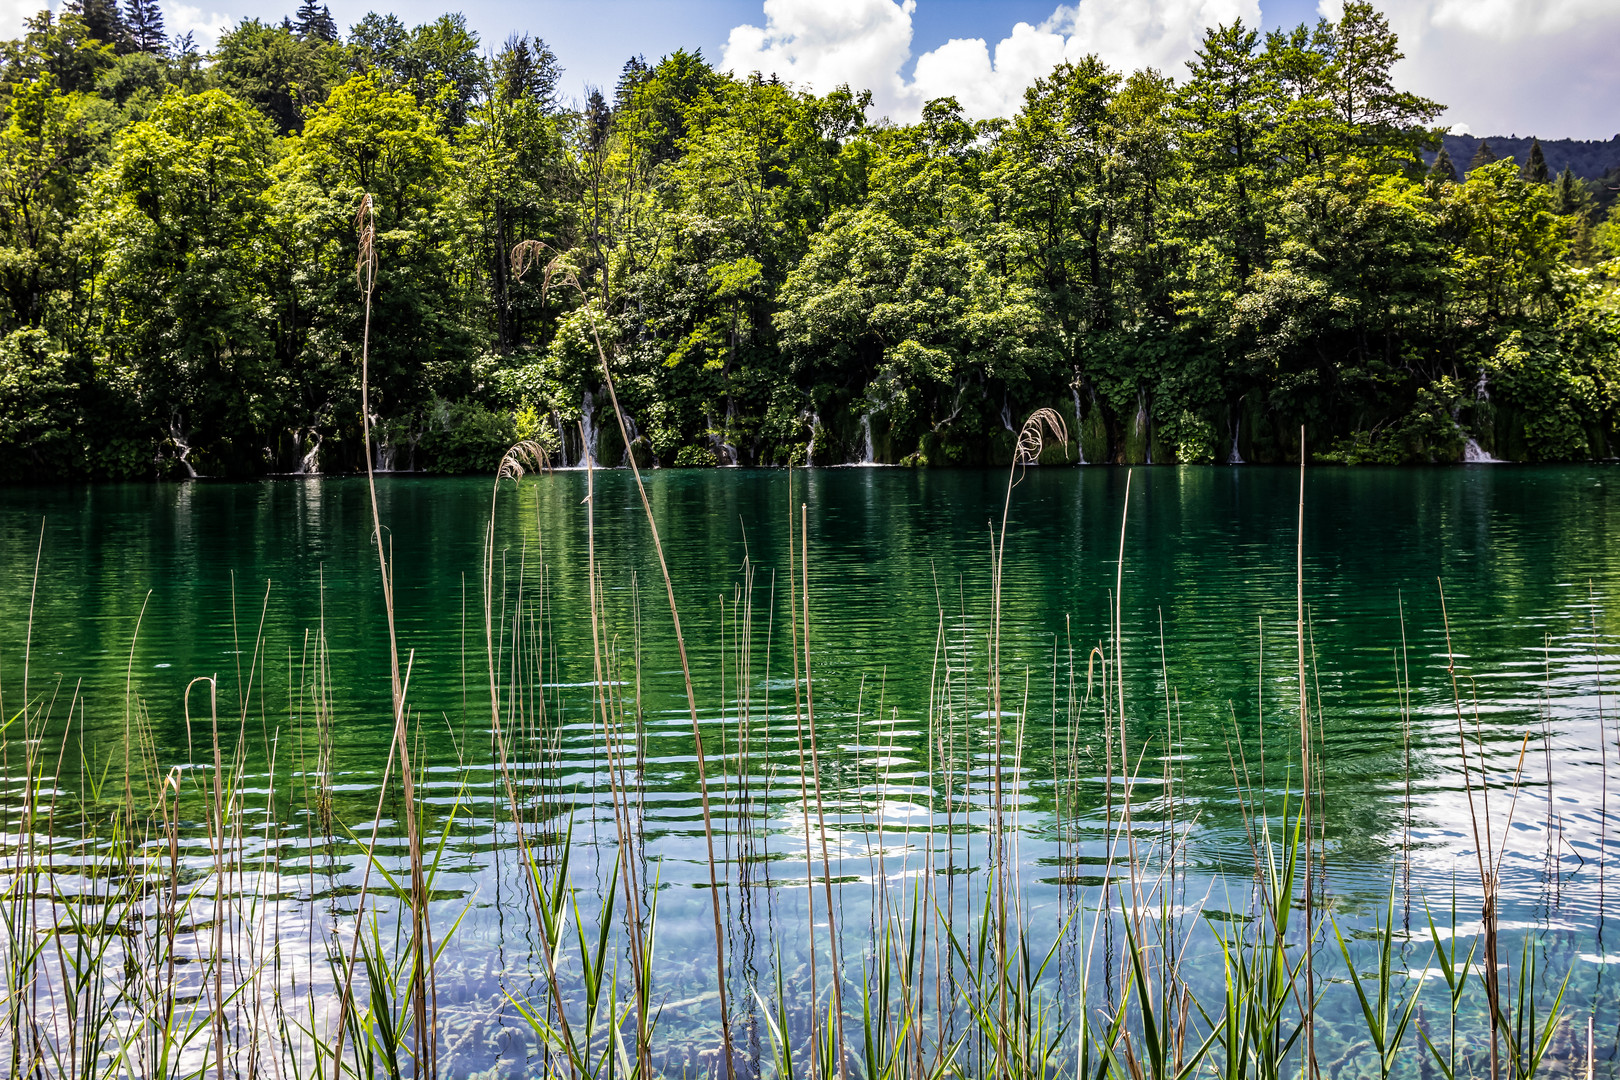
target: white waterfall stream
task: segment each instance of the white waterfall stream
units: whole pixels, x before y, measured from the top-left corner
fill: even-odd
[[[1077,385],[1071,384],[1073,399],[1076,431],[1074,433],[1074,438],[1076,443],[1078,464],[1084,465],[1088,463],[1085,457],[1084,446],[1082,434],[1083,428],[1083,416],[1082,405]]]
[[[572,464],[582,468],[588,460],[594,466],[598,466],[597,453],[597,432],[595,418],[595,402],[593,393],[588,388],[584,393],[581,406],[581,419],[580,424],[583,442],[579,459]]]

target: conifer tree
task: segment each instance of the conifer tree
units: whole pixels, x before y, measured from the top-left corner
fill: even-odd
[[[315,0],[303,0],[296,12],[295,27],[299,38],[307,40],[313,38],[328,42],[335,41],[338,36],[337,25],[331,14],[328,6],[316,4]]]
[[[124,19],[131,45],[137,51],[160,55],[168,52],[162,11],[157,0],[125,0]]]
[[[111,45],[119,52],[127,52],[131,45],[129,33],[115,0],[69,0],[64,5],[64,10],[81,16],[92,36],[98,40]]]
[[[1456,183],[1459,179],[1453,162],[1446,150],[1442,145],[1428,173],[1428,177],[1432,180],[1448,183]]]
[[[1493,151],[1488,142],[1482,141],[1479,145],[1470,163],[1468,171],[1472,171],[1483,166],[1491,164],[1498,160],[1498,155]]]
[[[1591,194],[1580,180],[1574,176],[1570,167],[1566,165],[1565,169],[1561,172],[1556,183],[1555,194],[1560,216],[1587,212],[1592,202]]]
[[[506,43],[494,62],[495,75],[503,95],[509,102],[528,97],[548,111],[555,105],[557,83],[562,71],[555,55],[543,40],[525,35],[514,34],[509,36]]]
[[[620,76],[615,89],[614,111],[622,111],[630,106],[636,87],[648,78],[649,68],[643,55],[638,54],[629,58],[622,67]]]
[[[1541,147],[1538,139],[1533,138],[1531,147],[1527,159],[1521,169],[1521,175],[1526,181],[1534,183],[1547,183],[1550,178],[1549,170]]]

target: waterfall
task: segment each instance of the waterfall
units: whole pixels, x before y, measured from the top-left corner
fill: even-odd
[[[632,448],[636,440],[640,438],[640,432],[632,416],[625,414],[624,419],[629,439],[624,448],[623,459],[620,463],[621,467],[628,467],[631,463]]]
[[[559,449],[558,453],[562,461],[561,467],[568,467],[567,455],[568,438],[559,414],[556,410],[549,414],[552,419],[556,429]]]
[[[1227,464],[1232,465],[1237,465],[1245,463],[1239,450],[1239,435],[1241,427],[1241,413],[1233,424],[1232,437]]]
[[[170,436],[175,446],[180,464],[186,469],[189,478],[196,479],[199,475],[188,459],[192,450],[185,433],[181,431],[178,414],[171,418]]]
[[[871,465],[875,463],[875,455],[870,411],[861,416],[861,426],[863,438],[862,455],[858,464]]]
[[[820,424],[818,413],[811,412],[809,417],[810,423],[810,439],[807,445],[805,466],[810,468],[813,464],[813,457],[815,448],[816,434],[817,429]]]
[[[317,475],[319,471],[318,465],[321,440],[319,433],[313,428],[294,431],[295,445],[301,449],[295,475]]]
[[[1463,458],[1464,463],[1480,464],[1499,463],[1501,459],[1496,459],[1483,449],[1476,439],[1468,436],[1465,443]]]
[[[1083,432],[1084,424],[1081,399],[1078,390],[1078,384],[1071,384],[1075,414],[1075,421],[1076,429],[1074,435],[1077,451],[1077,463],[1081,465],[1088,464],[1085,457],[1083,438]]]
[[[599,468],[596,451],[597,443],[597,433],[594,414],[595,404],[593,393],[587,389],[583,396],[581,410],[581,424],[583,442],[580,459],[576,464],[582,467],[588,461]]]

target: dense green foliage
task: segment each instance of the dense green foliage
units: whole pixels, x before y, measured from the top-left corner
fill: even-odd
[[[968,464],[1007,460],[1018,419],[1040,405],[1061,410],[1086,461],[1297,461],[1302,425],[1312,459],[1351,462],[1457,460],[1470,438],[1499,456],[1541,460],[1608,456],[1620,422],[1620,222],[1579,179],[1536,162],[1435,160],[1439,106],[1391,85],[1398,44],[1377,11],[1351,2],[1340,21],[1266,36],[1240,24],[1212,29],[1186,72],[1114,72],[1094,57],[1061,66],[1030,88],[1016,117],[970,123],[952,98],[931,101],[914,125],[875,120],[860,89],[814,95],[757,75],[720,73],[696,52],[627,63],[618,87],[571,107],[558,98],[559,61],[539,39],[515,36],[488,58],[459,15],[409,29],[394,16],[367,15],[344,36],[313,2],[279,24],[245,20],[202,57],[184,40],[164,45],[156,6],[144,0],[122,13],[105,1],[30,21],[26,37],[0,47],[0,456],[6,479],[332,471],[360,465],[354,211],[362,191],[375,197],[381,271],[373,300],[372,395],[383,467],[488,470],[513,438],[538,438],[572,461],[589,440],[599,460],[677,465],[859,460]],[[596,340],[608,350],[634,446],[629,452],[606,406]],[[537,265],[518,274],[511,252],[528,239],[546,245]]]

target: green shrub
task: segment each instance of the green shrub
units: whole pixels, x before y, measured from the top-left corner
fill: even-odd
[[[51,479],[74,475],[82,471],[83,459],[77,401],[79,388],[70,371],[67,354],[52,350],[48,335],[39,329],[20,329],[0,339],[0,445],[7,449],[0,457],[0,479],[7,481]]]
[[[1587,459],[1591,454],[1587,428],[1599,420],[1600,383],[1589,357],[1581,355],[1560,335],[1531,331],[1514,332],[1498,348],[1486,367],[1492,391],[1517,408],[1522,419],[1524,442],[1530,460],[1562,461]]]
[[[699,467],[714,467],[719,463],[714,451],[710,448],[698,446],[686,446],[679,449],[676,455],[674,464],[676,468]]]
[[[430,407],[426,424],[417,446],[425,461],[425,471],[442,474],[493,473],[498,467],[505,452],[517,439],[517,423],[513,413],[489,409],[472,401],[447,402],[437,398]]]

